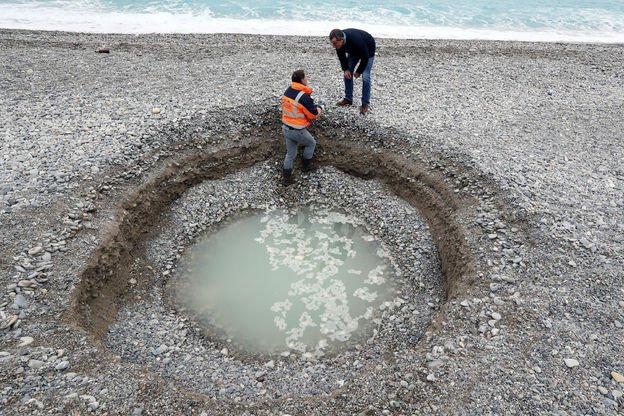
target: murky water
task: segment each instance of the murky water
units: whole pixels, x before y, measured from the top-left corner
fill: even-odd
[[[342,348],[372,335],[381,313],[393,294],[393,271],[388,254],[355,218],[331,210],[311,208],[294,212],[278,211],[250,216],[232,223],[194,245],[187,255],[182,296],[202,321],[248,351],[264,353],[295,351],[308,355],[320,356],[330,350]]]

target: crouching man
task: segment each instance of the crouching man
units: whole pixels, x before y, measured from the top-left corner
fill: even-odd
[[[299,145],[303,146],[302,170],[307,171],[311,169],[311,164],[316,144],[315,139],[307,129],[311,122],[319,117],[322,113],[322,109],[315,105],[311,97],[312,89],[307,86],[307,80],[304,71],[300,69],[293,72],[291,86],[287,88],[282,97],[282,114],[283,132],[287,150],[283,166],[283,182],[286,186],[292,184],[294,181],[292,173],[294,162],[297,156]]]

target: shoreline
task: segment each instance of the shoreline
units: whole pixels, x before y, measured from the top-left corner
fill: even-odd
[[[103,347],[107,326],[91,330],[88,313],[78,314],[72,305],[90,267],[100,261],[105,248],[118,248],[122,256],[137,260],[134,245],[115,239],[134,204],[150,200],[140,194],[170,171],[184,173],[184,155],[232,154],[224,160],[210,163],[236,166],[234,155],[262,148],[251,177],[261,177],[275,188],[275,200],[295,201],[313,178],[298,174],[295,187],[283,192],[278,184],[281,154],[277,105],[294,69],[304,67],[316,97],[330,104],[341,98],[340,68],[333,49],[318,37],[219,34],[209,35],[126,35],[0,30],[0,158],[0,286],[3,290],[0,311],[0,407],[33,414],[66,414],[73,411],[115,414],[330,414],[524,414],[528,413],[613,414],[623,410],[624,338],[623,246],[624,202],[623,88],[624,44],[591,44],[503,41],[421,40],[379,39],[370,115],[359,117],[356,108],[333,108],[310,129],[321,144],[317,153],[324,179],[346,188],[350,176],[384,180],[399,195],[413,184],[429,184],[447,202],[439,217],[427,217],[433,230],[440,218],[460,233],[473,269],[431,312],[430,323],[408,343],[388,335],[390,341],[363,350],[369,356],[344,355],[322,365],[272,357],[273,365],[241,371],[235,357],[212,351],[210,342],[177,330],[184,314],[165,313],[161,324],[118,320],[97,282],[84,293],[103,300],[95,314],[110,315],[122,340],[168,343],[166,328],[176,332],[166,362],[148,350],[125,348],[118,338],[116,351]],[[401,160],[393,174],[379,175],[381,162],[358,164],[347,144],[362,154]],[[204,370],[185,345],[207,349],[231,369],[226,377],[208,360]],[[301,390],[309,370],[309,397],[288,389],[289,370],[296,369]],[[142,303],[130,288],[118,287],[125,306],[141,309]],[[455,252],[444,246],[445,227],[433,237],[441,253]],[[156,295],[145,312],[156,311],[165,300]],[[238,171],[240,186],[251,186]],[[263,397],[262,389],[281,393]],[[264,137],[272,148],[260,147]],[[110,53],[95,53],[104,46]]]
[[[230,36],[276,38],[301,38],[326,39],[326,34],[288,34],[229,32],[138,32],[134,33],[114,32],[76,31],[72,31],[53,29],[30,29],[0,28],[0,33],[14,33],[68,36],[114,37],[213,37]],[[572,37],[563,39],[559,38],[552,40],[547,38],[548,34],[542,39],[487,38],[441,37],[430,36],[414,37],[376,36],[376,39],[386,42],[394,41],[403,42],[426,42],[489,43],[510,43],[533,44],[560,45],[596,46],[612,46],[616,47],[624,45],[624,39],[615,41],[601,40],[576,40]]]

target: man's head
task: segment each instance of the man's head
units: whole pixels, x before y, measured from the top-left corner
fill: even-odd
[[[332,29],[329,35],[329,39],[332,46],[332,47],[336,49],[340,49],[344,44],[344,33],[342,30],[338,29]]]
[[[307,85],[307,80],[304,71],[305,70],[299,69],[295,71],[294,71],[291,78],[292,81],[298,83],[305,85]]]

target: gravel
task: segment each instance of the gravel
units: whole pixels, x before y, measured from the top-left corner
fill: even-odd
[[[280,153],[237,172],[193,186],[160,216],[144,247],[158,269],[171,270],[148,287],[139,278],[128,282],[119,311],[104,304],[95,313],[113,317],[102,333],[77,318],[73,304],[81,278],[126,213],[126,201],[181,154],[219,151],[260,139],[267,116],[277,117],[276,107],[294,69],[304,67],[316,98],[331,103],[341,98],[340,68],[326,38],[228,35],[104,35],[0,30],[0,328],[0,413],[29,414],[475,414],[620,414],[624,406],[624,249],[624,151],[620,133],[624,130],[624,46],[470,41],[380,40],[374,71],[373,98],[368,116],[360,117],[356,108],[333,108],[311,130],[318,136],[333,135],[323,142],[318,155],[330,155],[340,142],[352,142],[374,154],[391,153],[423,168],[423,175],[400,181],[440,177],[453,205],[452,220],[461,229],[473,266],[459,286],[445,280],[442,240],[412,206],[395,196],[406,182],[394,184],[350,176],[327,164],[305,176],[296,171],[297,183],[285,191],[279,184]],[[394,319],[382,321],[379,337],[365,340],[357,348],[313,361],[300,356],[247,357],[218,338],[204,334],[188,315],[167,301],[166,284],[176,273],[177,252],[205,229],[219,225],[228,215],[251,208],[301,204],[317,201],[358,213],[391,251],[406,283]],[[370,192],[382,194],[379,205],[365,207]],[[206,194],[214,196],[210,210],[200,210]]]

